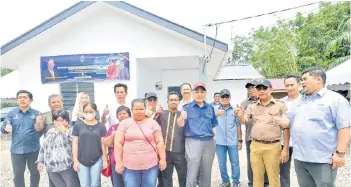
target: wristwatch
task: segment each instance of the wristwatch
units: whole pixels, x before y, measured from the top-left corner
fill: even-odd
[[[336,154],[340,157],[341,157],[345,156],[345,152],[340,152],[337,150],[336,149]]]
[[[240,139],[240,140],[237,141],[240,143],[242,143],[244,141]]]

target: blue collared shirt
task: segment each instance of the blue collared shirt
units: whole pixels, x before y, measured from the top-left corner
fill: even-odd
[[[188,112],[187,113],[187,118],[185,121],[185,136],[194,139],[198,140],[205,141],[211,140],[214,136],[215,135],[212,128],[217,126],[218,124],[215,114],[213,106],[205,102],[203,106],[201,107],[194,101],[193,101],[185,105],[184,106],[184,111]]]
[[[234,110],[232,106],[230,104],[228,108],[224,110],[224,115],[220,116],[217,117],[218,122],[218,126],[216,128],[216,144],[219,145],[233,146],[238,145],[238,133],[237,128],[240,124],[239,120],[238,119],[234,114]],[[223,109],[222,105],[221,105],[217,108],[214,109],[216,113],[219,109]]]
[[[221,105],[221,103],[216,103],[214,100],[211,104],[210,102],[211,107],[212,105],[214,109],[219,108]]]
[[[292,122],[291,136],[293,144],[293,157],[298,160],[306,162],[319,163],[329,163],[332,155],[336,150],[337,145],[338,133],[339,130],[346,127],[350,127],[351,120],[350,107],[346,99],[337,93],[324,88],[316,94],[312,96],[303,96],[288,112],[288,116]]]
[[[36,110],[29,108],[24,114],[19,108],[15,108],[15,109],[8,113],[1,127],[1,133],[8,133],[4,130],[6,126],[9,122],[12,126],[12,134],[11,153],[18,154],[23,154],[35,152],[39,151],[40,147],[39,138],[40,140],[41,133],[36,131],[34,127],[35,121],[37,116],[39,112]]]

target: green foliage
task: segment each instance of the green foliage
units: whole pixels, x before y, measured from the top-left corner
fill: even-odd
[[[13,71],[12,69],[4,68],[0,67],[1,72],[0,77],[4,76],[9,73]]]
[[[249,59],[252,65],[260,70],[261,74],[268,78],[279,78],[291,74],[300,74],[306,68],[313,66],[317,66],[328,69],[337,65],[350,58],[350,2],[344,2],[342,3],[322,3],[318,12],[307,15],[297,14],[294,20],[286,21],[278,21],[277,26],[256,29],[252,34],[247,37],[240,37],[240,40],[234,40],[235,44],[238,48],[234,47],[233,60],[242,59]],[[244,57],[238,57],[239,51],[244,47],[243,51]]]

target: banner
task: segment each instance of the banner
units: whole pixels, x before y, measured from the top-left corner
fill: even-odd
[[[83,81],[94,81],[117,80],[130,80],[129,57],[129,53],[111,53],[109,54],[79,54],[73,55],[51,56],[47,56],[41,57],[40,61],[41,79],[43,84],[50,83],[70,82]]]

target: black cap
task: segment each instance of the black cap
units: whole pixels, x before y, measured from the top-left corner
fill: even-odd
[[[258,81],[252,80],[248,82],[247,83],[245,86],[245,88],[248,88],[250,86],[256,86],[257,82]]]
[[[156,93],[152,92],[150,92],[146,94],[145,98],[148,99],[152,97],[158,98],[157,97]]]
[[[230,91],[226,89],[224,89],[220,91],[220,95],[221,97],[225,95],[231,96],[230,95]]]
[[[255,87],[262,86],[268,87],[272,87],[272,85],[270,81],[266,79],[262,79],[264,80],[257,81],[257,82]]]

